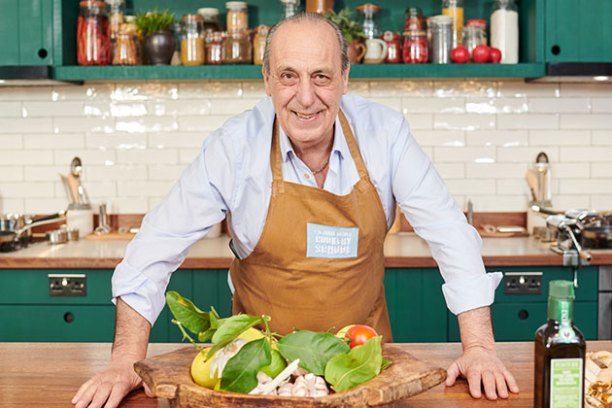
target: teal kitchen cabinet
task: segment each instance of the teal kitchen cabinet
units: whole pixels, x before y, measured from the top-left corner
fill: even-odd
[[[441,288],[443,281],[439,271],[434,268],[426,268],[422,269],[414,268],[388,268],[385,272],[385,292],[391,323],[394,342],[447,342],[447,309]]]
[[[0,66],[17,66],[52,65],[54,61],[53,57],[54,43],[54,10],[55,2],[51,0],[0,0],[0,39],[2,39],[2,51],[0,55]]]
[[[81,270],[6,269],[0,271],[0,341],[21,341],[104,342],[113,340],[115,317],[115,308],[111,301],[111,282],[112,270],[85,269]],[[175,335],[168,335],[179,329],[173,328],[170,332],[171,320],[166,307],[152,329],[150,338],[151,342],[165,342],[176,339]],[[173,274],[169,287],[189,297],[191,293],[192,275],[191,270],[179,270]],[[71,291],[78,296],[60,296]],[[79,286],[84,281],[84,289]]]
[[[612,43],[610,39],[612,35],[612,2],[608,0],[592,0],[587,2],[582,0],[546,0],[545,9],[545,58],[546,62],[612,62]]]
[[[172,323],[173,316],[169,310],[166,304],[151,330],[150,342],[181,342],[182,335],[178,327]],[[173,290],[185,297],[191,299],[193,295],[192,289],[193,283],[193,274],[191,270],[181,270],[174,271],[171,277],[167,290]]]
[[[232,296],[228,284],[228,269],[200,269],[193,271],[193,302],[204,311],[209,311],[211,306],[214,307],[218,314],[222,317],[226,317],[232,315]]]
[[[573,280],[572,269],[567,267],[519,267],[515,268],[491,268],[491,271],[500,271],[504,272],[504,278],[496,290],[496,297],[491,309],[495,337],[497,341],[531,341],[537,329],[547,321],[547,309],[548,287],[550,281],[559,279],[568,280]],[[587,339],[597,339],[598,313],[597,305],[598,299],[598,267],[584,267],[578,273],[578,286],[575,291],[575,322]],[[526,280],[526,284],[534,287],[533,294],[514,294],[512,288],[521,276]],[[449,341],[460,341],[459,331],[456,317],[449,313]],[[540,292],[536,293],[537,280],[530,272],[541,272],[541,279]]]

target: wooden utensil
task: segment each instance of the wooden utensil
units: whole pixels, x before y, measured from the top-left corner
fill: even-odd
[[[373,379],[350,390],[318,398],[296,397],[261,396],[209,390],[194,383],[190,375],[191,362],[198,351],[193,347],[188,347],[140,361],[134,364],[135,371],[139,374],[155,396],[170,400],[171,407],[215,407],[220,408],[234,406],[249,408],[268,406],[278,408],[368,407],[382,405],[418,394],[443,382],[446,377],[446,370],[436,367],[432,367],[402,350],[398,345],[388,344],[383,346],[383,355],[393,363]]]
[[[531,169],[527,171],[526,178],[529,187],[531,192],[533,202],[540,202],[540,195],[538,181],[538,173],[534,170]]]

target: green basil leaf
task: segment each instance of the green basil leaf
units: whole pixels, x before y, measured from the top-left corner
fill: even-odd
[[[271,348],[266,338],[261,339],[252,341],[246,344],[240,349],[236,355],[229,359],[223,371],[220,386],[220,390],[242,393],[248,393],[256,387],[258,383],[256,376],[260,369],[271,364]]]
[[[368,340],[365,344],[355,347],[347,354],[343,354],[337,355],[330,359],[325,369],[325,380],[332,385],[332,388],[337,392],[341,392],[347,390],[365,382],[373,378],[380,373],[383,359],[382,357],[381,336],[377,336]]]
[[[339,354],[345,354],[351,349],[343,340],[328,332],[315,332],[304,330],[300,330],[283,337],[277,344],[281,355],[288,361],[293,361],[299,358],[301,367],[316,375],[323,375],[325,371],[325,366],[331,358]]]
[[[262,317],[258,316],[252,316],[244,314],[238,314],[230,317],[224,320],[213,335],[211,340],[214,345],[207,355],[211,356],[223,347],[238,337],[244,331],[258,324],[263,323]]]
[[[203,311],[198,308],[188,299],[183,297],[178,293],[174,291],[168,291],[166,294],[166,302],[175,319],[183,326],[193,333],[198,334],[209,329],[210,325],[210,320],[209,313]]]

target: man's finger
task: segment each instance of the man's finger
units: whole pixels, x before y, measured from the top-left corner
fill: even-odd
[[[112,389],[111,383],[107,382],[103,382],[99,384],[88,408],[99,408],[103,407],[107,400],[109,396]]]
[[[490,400],[497,400],[496,385],[496,380],[495,376],[491,371],[487,370],[482,373],[482,381],[485,394],[486,398]]]
[[[497,394],[500,398],[507,399],[509,395],[508,394],[508,389],[506,384],[506,380],[502,372],[496,372],[495,375],[495,379],[497,391]]]
[[[120,383],[115,385],[112,389],[104,408],[117,408],[124,397],[128,394],[130,390],[126,383]]]
[[[154,395],[146,383],[143,380],[143,385],[145,393],[148,397],[153,398],[154,396]]]
[[[479,370],[471,369],[467,376],[469,391],[472,396],[477,399],[481,397],[481,374]]]
[[[503,373],[507,384],[509,389],[512,393],[519,393],[519,388],[515,378],[514,377],[510,371],[506,369],[504,369]]]
[[[450,386],[454,385],[455,382],[460,373],[458,366],[456,362],[453,362],[449,368],[447,369],[447,373],[446,386]]]

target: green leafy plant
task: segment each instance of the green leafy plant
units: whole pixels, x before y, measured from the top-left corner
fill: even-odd
[[[136,17],[135,22],[138,32],[142,38],[159,31],[168,30],[174,21],[174,14],[166,10],[160,11],[156,9],[155,10],[139,14]]]
[[[333,10],[326,14],[326,18],[336,24],[340,29],[347,43],[349,44],[356,39],[365,39],[366,37],[363,31],[363,26],[354,19],[351,11],[347,6],[337,13],[333,11]]]

